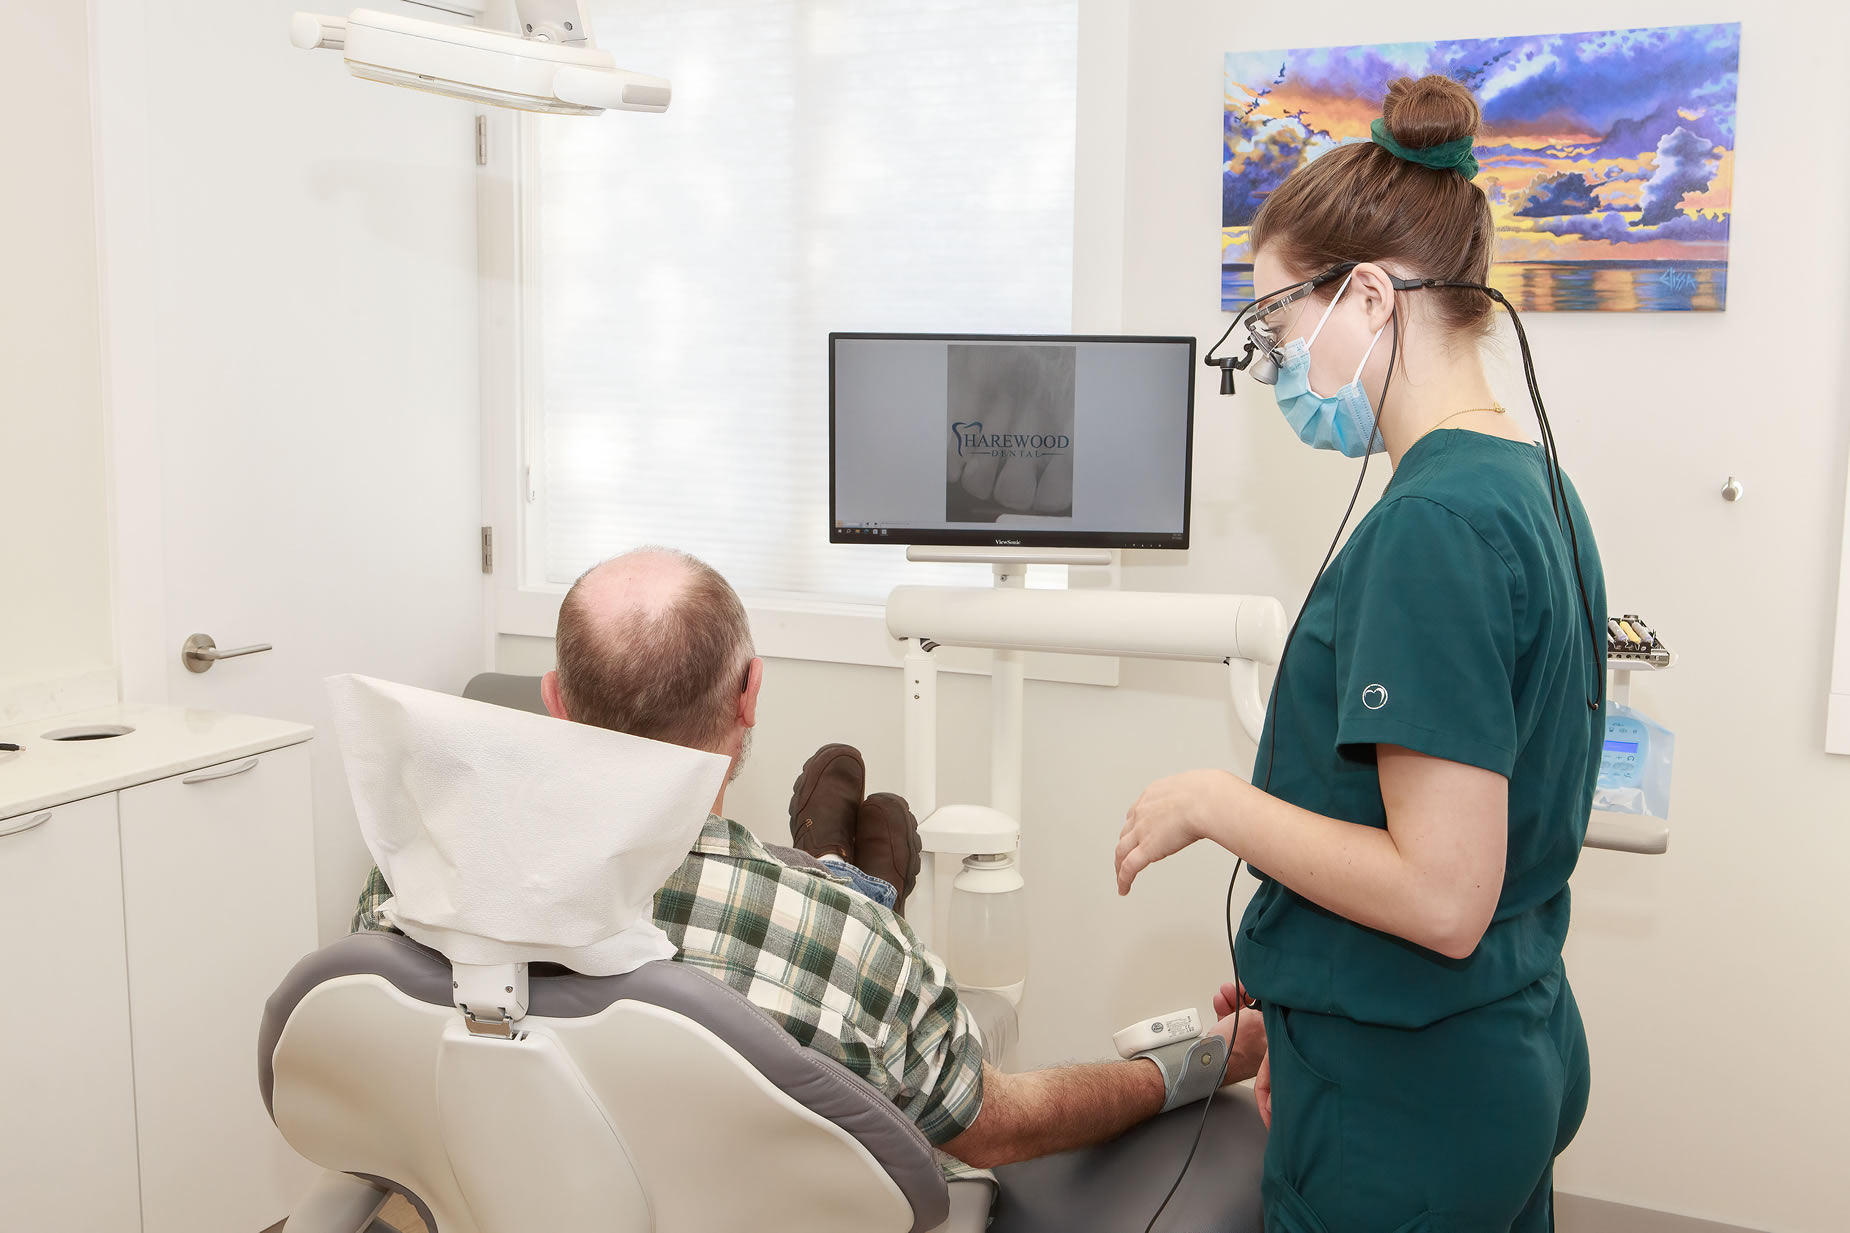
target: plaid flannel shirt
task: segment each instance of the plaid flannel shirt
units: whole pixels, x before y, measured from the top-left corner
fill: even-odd
[[[739,824],[710,815],[686,860],[654,896],[654,920],[679,950],[675,960],[697,966],[738,991],[804,1045],[834,1059],[891,1099],[934,1145],[949,1141],[973,1125],[982,1104],[982,1041],[941,959],[923,947],[904,920],[828,873],[785,865]],[[392,892],[377,867],[369,875],[352,923],[353,932],[391,930],[381,911]],[[939,1153],[946,1177],[987,1176]]]

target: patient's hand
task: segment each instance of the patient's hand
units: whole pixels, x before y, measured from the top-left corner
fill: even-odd
[[[1219,1020],[1212,1030],[1229,1041],[1228,1058],[1222,1084],[1237,1083],[1256,1076],[1260,1073],[1267,1054],[1267,1048],[1263,1018],[1257,1009],[1248,1004],[1238,1015],[1238,1035],[1235,1039],[1235,1000],[1245,996],[1238,986],[1229,982],[1214,997],[1214,1007]]]
[[[1269,1131],[1272,1118],[1272,1092],[1268,1053],[1261,1061],[1255,1080],[1254,1090],[1259,1112],[1266,1127]]]

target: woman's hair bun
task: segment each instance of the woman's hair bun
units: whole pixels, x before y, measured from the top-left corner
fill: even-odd
[[[1445,76],[1429,75],[1418,79],[1403,77],[1390,82],[1383,106],[1383,117],[1390,136],[1406,149],[1425,149],[1477,135],[1481,114],[1477,100],[1465,86]]]

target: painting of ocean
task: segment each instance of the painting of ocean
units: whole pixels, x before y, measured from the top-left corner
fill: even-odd
[[[1499,233],[1491,282],[1522,311],[1717,311],[1725,309],[1740,30],[1736,23],[1486,39],[1226,54],[1221,251],[1223,308],[1231,310],[1253,298],[1249,244],[1252,220],[1267,196],[1290,172],[1342,144],[1366,139],[1390,80],[1441,72],[1474,90],[1484,114],[1475,154]]]

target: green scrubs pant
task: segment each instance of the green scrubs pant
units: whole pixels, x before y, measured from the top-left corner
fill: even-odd
[[[1590,1066],[1584,1028],[1564,971],[1559,965],[1549,976],[1507,998],[1415,1030],[1389,1028],[1267,1004],[1265,1008],[1274,1105],[1262,1184],[1267,1233],[1544,1233],[1553,1229],[1552,1164],[1577,1131],[1587,1106]]]

